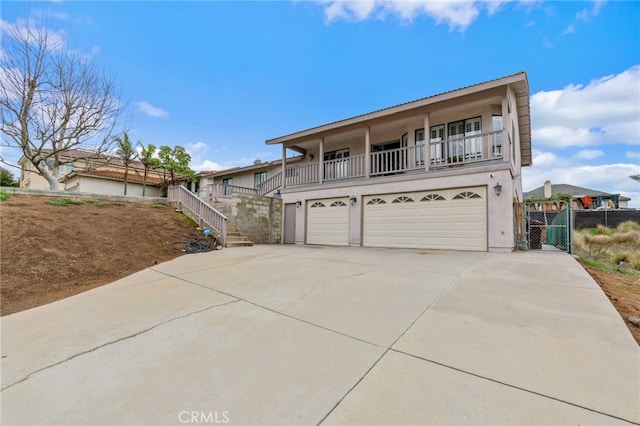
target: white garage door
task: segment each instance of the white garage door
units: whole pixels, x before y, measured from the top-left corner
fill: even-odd
[[[485,187],[473,187],[454,190],[431,191],[380,195],[364,197],[363,245],[371,247],[393,247],[487,251],[487,208]]]
[[[333,199],[312,200],[308,202],[307,213],[307,244],[338,245],[344,246],[348,245],[349,223],[349,210],[347,198],[331,198]]]

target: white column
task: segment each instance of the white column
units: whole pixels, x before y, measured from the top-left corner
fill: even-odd
[[[424,165],[425,171],[429,172],[430,158],[430,151],[431,153],[430,144],[430,114],[431,113],[427,112],[424,117]]]
[[[323,136],[320,140],[319,148],[318,161],[319,165],[318,167],[319,183],[323,183],[324,167],[324,138]]]
[[[282,169],[281,174],[282,172],[281,181],[281,186],[283,190],[285,188],[286,174],[286,148],[284,143],[283,142],[282,149]]]
[[[368,178],[370,177],[370,167],[371,163],[370,152],[370,127],[365,128],[365,177]]]
[[[516,142],[512,139],[516,137],[513,134],[510,141],[509,134],[509,130],[507,130],[512,128],[511,123],[511,118],[509,114],[508,101],[509,93],[509,89],[507,88],[505,95],[502,101],[502,117],[503,115],[502,124],[503,128],[502,135],[503,135],[502,142],[502,149],[503,159],[508,162],[510,159],[511,148],[512,150],[511,144]]]

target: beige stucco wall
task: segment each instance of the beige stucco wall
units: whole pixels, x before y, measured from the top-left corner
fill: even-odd
[[[100,194],[111,195],[124,195],[124,182],[120,181],[103,179],[86,176],[76,176],[67,180],[64,185],[65,191],[74,192],[80,192]],[[129,182],[127,186],[127,195],[132,196],[142,196],[143,184]],[[154,197],[162,196],[160,188],[147,185],[145,192],[145,196]]]
[[[355,196],[358,200],[350,209],[349,244],[355,246],[362,245],[362,197],[367,195],[461,188],[472,186],[487,186],[488,236],[488,251],[511,251],[515,248],[513,223],[514,217],[512,197],[515,187],[508,164],[500,167],[467,167],[464,174],[458,168],[454,171],[430,172],[427,179],[425,174],[402,175],[394,177],[354,180],[340,184],[324,185],[307,188],[287,188],[282,193],[283,204],[294,203],[299,200],[303,203],[296,211],[296,244],[305,244],[307,203],[312,200],[326,198]],[[498,183],[502,184],[502,192],[500,196],[496,195],[493,187]]]

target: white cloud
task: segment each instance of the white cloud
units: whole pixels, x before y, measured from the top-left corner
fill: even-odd
[[[601,150],[586,150],[586,149],[578,152],[575,156],[576,159],[583,160],[592,160],[598,157],[603,156],[606,154]]]
[[[163,118],[169,116],[169,112],[161,108],[155,107],[146,101],[141,101],[136,103],[139,112],[141,112],[146,115],[151,117],[158,118]]]
[[[426,0],[399,1],[391,0],[357,0],[353,1],[331,0],[326,0],[318,2],[324,6],[326,23],[341,19],[347,21],[360,22],[371,18],[384,19],[390,16],[396,16],[402,21],[410,22],[420,15],[431,17],[438,24],[444,23],[448,25],[450,30],[456,30],[463,31],[477,19],[480,14],[480,10],[483,6],[489,15],[495,14],[507,1],[498,0],[485,2],[481,1],[459,0],[438,1]]]
[[[572,34],[576,32],[574,25],[569,25],[561,34],[561,36]]]
[[[576,16],[579,20],[588,21],[593,17],[597,16],[600,10],[606,2],[606,0],[594,0],[593,4],[591,9],[585,8],[581,11],[576,14]]]
[[[626,153],[626,157],[630,159],[640,160],[640,151],[627,151]]]
[[[543,91],[531,95],[531,116],[535,127],[532,131],[532,137],[535,144],[545,146],[557,147],[580,146],[591,146],[612,143],[622,143],[632,145],[640,145],[640,90],[632,89],[640,87],[640,65],[636,65],[621,73],[593,80],[587,85],[570,85],[561,90]]]

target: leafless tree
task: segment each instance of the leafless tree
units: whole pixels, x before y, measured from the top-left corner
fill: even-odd
[[[3,54],[0,58],[0,129],[6,136],[1,139],[5,147],[18,148],[23,156],[34,165],[38,173],[46,179],[52,190],[58,190],[59,166],[67,162],[71,150],[75,160],[100,158],[113,149],[114,130],[122,109],[113,79],[100,72],[89,60],[66,49],[64,39],[44,27],[31,24],[21,27],[0,21],[3,43]]]

